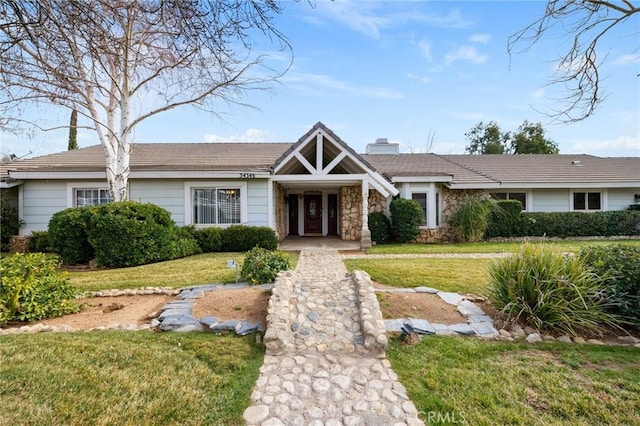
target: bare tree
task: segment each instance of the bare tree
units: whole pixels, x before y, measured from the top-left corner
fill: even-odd
[[[257,37],[264,37],[282,49],[290,49],[287,40],[273,25],[273,17],[282,12],[278,0],[3,0],[0,5],[0,115],[3,126],[20,122],[20,108],[27,102],[43,102],[77,110],[97,133],[105,154],[107,179],[112,200],[126,200],[132,136],[136,125],[162,112],[188,105],[216,114],[221,103],[240,103],[245,90],[266,87],[266,83],[283,74],[265,66],[262,57],[254,53]]]
[[[552,116],[564,122],[580,121],[592,115],[597,107],[606,97],[601,84],[600,66],[606,57],[598,57],[599,44],[611,30],[628,20],[634,15],[640,12],[640,7],[634,4],[635,0],[608,1],[598,0],[551,0],[547,3],[544,15],[534,22],[511,36],[508,42],[508,54],[525,52],[530,48],[555,26],[560,24],[572,41],[568,51],[561,57],[556,71],[552,77],[552,83],[558,83],[566,87],[567,95],[563,102],[563,107],[553,110]],[[518,51],[515,47],[524,45]],[[633,31],[638,31],[637,26]]]

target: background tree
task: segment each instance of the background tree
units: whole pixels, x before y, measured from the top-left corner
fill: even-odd
[[[533,124],[526,121],[518,128],[516,133],[512,135],[510,142],[510,153],[515,154],[558,154],[559,150],[556,143],[546,138],[544,129],[540,123]]]
[[[470,142],[465,151],[470,154],[558,154],[559,150],[556,143],[545,137],[545,131],[541,123],[532,124],[525,120],[522,125],[518,128],[516,133],[504,132],[500,129],[496,122],[492,121],[486,125],[482,121],[473,127],[470,131],[464,134]]]
[[[601,77],[598,69],[602,62],[598,55],[599,45],[613,29],[618,27],[640,12],[640,5],[636,4],[636,0],[609,1],[603,0],[550,0],[547,4],[543,16],[510,37],[508,43],[509,54],[526,52],[547,33],[554,28],[563,28],[567,35],[572,39],[567,52],[561,57],[551,81],[567,89],[568,93],[563,108],[553,110],[552,115],[564,122],[580,121],[592,115],[597,107],[606,97],[601,85]],[[637,37],[638,29],[637,24],[628,36]],[[606,53],[602,57],[606,59]]]
[[[69,129],[68,146],[68,150],[78,149],[77,136],[77,116],[78,114],[76,109],[73,109],[71,113]]]
[[[273,25],[273,16],[282,12],[278,1],[238,0],[168,1],[156,0],[91,0],[79,1],[57,0],[3,0],[0,5],[0,116],[5,127],[8,120],[20,124],[20,109],[27,102],[42,102],[74,109],[89,123],[86,127],[95,129],[105,154],[107,180],[112,199],[117,201],[127,199],[127,187],[132,136],[137,125],[162,112],[187,105],[216,114],[223,103],[242,103],[241,96],[246,90],[266,87],[265,83],[283,74],[264,66],[263,58],[252,51],[258,36],[285,49],[290,48],[285,38]]]
[[[465,149],[466,152],[470,154],[504,154],[509,145],[508,143],[510,136],[509,132],[503,133],[495,121],[492,121],[485,125],[482,121],[479,123],[468,132],[464,134],[470,143]]]

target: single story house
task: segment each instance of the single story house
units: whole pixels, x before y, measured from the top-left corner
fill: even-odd
[[[587,155],[451,155],[399,153],[399,146],[382,139],[368,145],[365,154],[359,154],[329,128],[319,121],[295,143],[172,143],[133,144],[130,164],[129,199],[153,203],[168,210],[178,225],[219,226],[238,224],[268,226],[274,229],[282,240],[288,236],[319,236],[336,235],[345,240],[360,241],[363,248],[371,244],[367,214],[376,211],[387,213],[390,200],[396,196],[416,200],[424,210],[425,217],[419,242],[434,242],[446,240],[446,221],[462,200],[479,195],[521,200],[525,212],[550,212],[623,210],[640,202],[640,157],[622,158],[604,158]],[[19,232],[23,235],[47,228],[49,220],[54,213],[69,207],[109,202],[102,146],[90,147],[7,163],[0,168],[0,186],[4,196],[14,200],[24,224]]]

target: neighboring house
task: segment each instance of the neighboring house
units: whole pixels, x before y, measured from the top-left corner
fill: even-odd
[[[418,242],[446,241],[447,219],[461,202],[471,197],[491,195],[496,198],[516,199],[522,202],[525,211],[548,212],[622,210],[640,201],[640,158],[601,158],[588,155],[473,155],[400,154],[397,145],[381,139],[367,146],[367,154],[358,154],[322,123],[317,123],[294,144],[274,143],[133,144],[130,163],[129,198],[136,201],[154,203],[168,210],[178,225],[223,226],[234,224],[271,226],[282,239],[290,235],[313,236],[337,235],[344,240],[361,241],[363,248],[371,244],[367,221],[368,213],[375,211],[387,213],[390,200],[395,196],[417,200],[426,215]],[[33,231],[46,229],[52,214],[66,208],[109,202],[104,167],[104,153],[100,145],[5,164],[0,169],[0,186],[3,192],[16,197],[20,216],[24,223],[20,234],[27,235]]]

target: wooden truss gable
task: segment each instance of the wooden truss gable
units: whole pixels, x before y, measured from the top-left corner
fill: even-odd
[[[366,177],[370,185],[385,196],[396,195],[398,190],[389,181],[378,173],[375,169],[328,128],[323,124],[319,122],[285,153],[276,163],[273,168],[274,175],[280,176],[284,175],[297,176],[300,180],[317,181],[328,181],[351,177]]]

